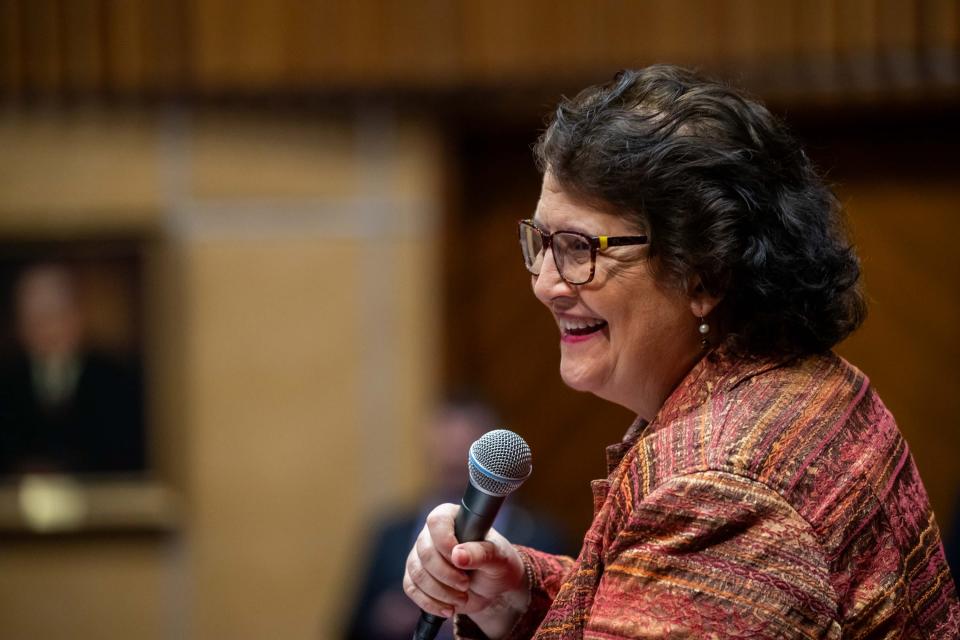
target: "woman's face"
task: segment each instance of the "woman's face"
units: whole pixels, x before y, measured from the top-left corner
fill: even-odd
[[[612,247],[598,254],[594,279],[587,284],[575,286],[564,282],[557,271],[552,252],[547,251],[539,276],[531,276],[535,296],[553,313],[560,330],[561,376],[567,385],[627,407],[646,419],[652,419],[668,395],[701,355],[701,340],[697,330],[702,303],[658,284],[651,273],[644,246]],[[622,218],[585,205],[569,197],[548,172],[544,179],[534,220],[544,231],[571,230],[594,236],[634,235],[643,231]]]

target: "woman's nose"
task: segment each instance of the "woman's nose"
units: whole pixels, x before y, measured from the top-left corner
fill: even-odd
[[[546,304],[560,296],[571,296],[574,292],[572,287],[560,275],[552,250],[546,250],[542,260],[539,276],[533,276],[533,289],[536,296],[540,301]]]

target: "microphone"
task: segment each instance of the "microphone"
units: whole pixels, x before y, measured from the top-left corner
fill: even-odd
[[[485,434],[471,445],[468,456],[469,481],[454,523],[456,539],[461,543],[484,540],[505,498],[519,487],[532,473],[531,450],[522,437],[508,430],[498,429]],[[422,611],[421,615],[412,640],[433,640],[446,619]]]

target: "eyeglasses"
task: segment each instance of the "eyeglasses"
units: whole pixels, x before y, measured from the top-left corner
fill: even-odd
[[[518,223],[520,244],[526,268],[532,275],[540,275],[545,249],[551,248],[557,269],[562,279],[570,285],[581,285],[590,282],[594,278],[597,253],[614,246],[644,245],[648,243],[648,235],[630,236],[589,236],[578,232],[561,230],[549,233],[542,230],[535,225],[532,220],[522,220]]]

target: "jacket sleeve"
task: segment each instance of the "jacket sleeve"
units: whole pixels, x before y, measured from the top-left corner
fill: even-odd
[[[548,610],[565,578],[574,564],[574,560],[568,556],[548,554],[528,547],[516,545],[525,565],[530,589],[530,604],[524,614],[516,623],[504,640],[525,640],[531,638]],[[482,632],[467,616],[456,616],[456,637],[462,640],[485,640],[486,636]]]
[[[587,619],[584,637],[609,639],[696,638],[839,638],[841,630],[836,620],[836,601],[824,555],[808,523],[778,494],[760,482],[726,472],[705,471],[670,479],[635,504],[604,555],[604,569]]]

